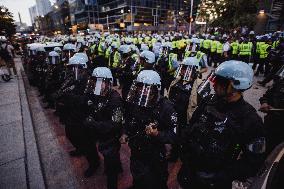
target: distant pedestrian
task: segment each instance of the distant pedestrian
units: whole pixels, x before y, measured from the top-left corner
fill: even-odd
[[[14,55],[14,48],[9,41],[4,40],[3,42],[2,40],[1,51],[2,52],[4,52],[1,56],[5,61],[8,68],[12,68],[11,67],[13,68],[14,75],[17,75],[17,72],[15,66],[14,59],[13,61]],[[8,69],[8,70],[11,76],[11,72],[10,69]]]

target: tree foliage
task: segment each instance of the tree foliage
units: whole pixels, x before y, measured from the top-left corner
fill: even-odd
[[[0,30],[1,34],[0,35],[5,35],[9,37],[11,37],[14,33],[15,35],[16,29],[16,24],[15,26],[13,16],[12,14],[6,7],[2,6],[0,6]]]
[[[200,4],[198,13],[200,18],[202,19],[203,17],[204,21],[206,21],[212,26],[216,26],[226,28],[233,28],[241,26],[245,26],[252,27],[255,25],[256,17],[257,10],[258,0],[202,0]]]

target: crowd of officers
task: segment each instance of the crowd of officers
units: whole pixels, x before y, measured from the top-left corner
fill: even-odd
[[[281,136],[275,134],[281,130],[279,123],[283,123],[283,111],[269,111],[274,108],[283,109],[284,104],[283,69],[284,41],[278,33],[255,37],[252,31],[248,36],[239,38],[223,35],[198,35],[187,36],[180,33],[162,35],[152,34],[123,35],[104,33],[81,37],[67,36],[39,37],[35,43],[28,44],[25,50],[25,67],[31,85],[38,87],[40,93],[47,104],[47,108],[53,108],[65,127],[66,136],[74,147],[69,156],[85,156],[90,166],[84,173],[86,178],[92,176],[100,163],[99,152],[103,155],[108,189],[117,189],[118,174],[123,171],[120,160],[120,146],[127,143],[131,151],[130,168],[133,179],[133,188],[142,189],[167,188],[168,172],[168,161],[175,161],[180,158],[182,165],[176,178],[182,188],[232,188],[232,181],[245,182],[256,175],[266,156],[275,146],[283,141],[283,130]],[[244,100],[242,93],[252,86],[254,73],[249,63],[254,63],[255,74],[267,74],[269,80],[274,79],[274,86],[261,99],[261,110],[268,113],[266,127],[254,108]],[[209,66],[217,68],[207,76],[203,76]],[[274,127],[273,132],[268,131],[272,122]],[[171,144],[170,153],[165,144]],[[265,143],[269,146],[266,150]]]

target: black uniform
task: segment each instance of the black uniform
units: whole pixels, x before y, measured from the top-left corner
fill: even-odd
[[[128,143],[131,150],[130,167],[133,179],[133,184],[134,188],[143,189],[147,188],[152,189],[167,188],[167,180],[168,176],[167,163],[165,156],[166,149],[165,148],[165,144],[174,144],[176,137],[174,130],[177,125],[177,116],[172,103],[169,100],[161,99],[156,107],[152,108],[153,109],[139,107],[132,104],[127,105],[125,131],[129,137]],[[145,128],[148,124],[157,122],[157,128],[159,132],[158,136],[154,137],[146,135]]]
[[[267,142],[267,153],[269,154],[274,148],[277,145],[284,141],[284,129],[283,125],[284,121],[284,111],[270,111],[264,118],[264,123],[266,132]],[[267,90],[265,94],[260,99],[260,104],[267,103],[274,108],[279,109],[284,109],[284,78],[280,79],[275,79],[272,88]]]
[[[132,66],[133,66],[135,62],[130,56],[125,60],[124,65],[124,67],[122,68],[118,68],[117,72],[120,84],[122,85],[122,96],[123,100],[125,100],[129,91],[133,81],[135,78],[133,74]]]
[[[117,177],[119,172],[121,172],[120,153],[119,155],[120,148],[120,144],[119,140],[122,128],[123,112],[122,108],[123,104],[122,100],[118,92],[113,90],[108,97],[104,98],[99,96],[89,96],[88,100],[90,104],[88,112],[89,116],[85,122],[85,124],[90,131],[94,135],[94,139],[97,139],[99,143],[98,147],[100,151],[104,157],[105,172],[107,176],[107,183],[108,189],[113,189],[117,188]]]
[[[60,64],[53,65],[52,64],[48,66],[47,72],[45,80],[45,97],[50,107],[54,107],[54,103],[53,94],[61,87],[62,81],[62,73],[64,69],[64,65]]]
[[[98,158],[99,160],[98,154],[92,133],[88,132],[90,131],[83,126],[84,121],[88,115],[88,100],[84,93],[85,87],[86,89],[87,77],[80,79],[71,82],[67,90],[68,92],[64,94],[61,98],[60,103],[64,105],[61,110],[61,114],[62,120],[65,125],[66,136],[74,147],[84,155],[87,159],[89,163],[90,167],[96,167],[98,163]]]
[[[255,175],[263,160],[264,146],[265,141],[262,121],[253,107],[241,98],[237,102],[227,103],[214,97],[213,97],[201,103],[194,113],[189,126],[184,133],[182,140],[182,166],[178,175],[178,181],[183,188],[231,188],[233,180],[242,180]]]

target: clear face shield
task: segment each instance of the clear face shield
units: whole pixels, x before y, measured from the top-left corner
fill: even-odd
[[[180,78],[184,81],[190,82],[188,81],[193,81],[197,78],[198,74],[198,68],[197,66],[189,65],[180,64],[178,69],[176,70],[175,74],[175,78]]]
[[[275,75],[277,76],[275,77],[279,77],[278,78],[283,80],[284,78],[284,64]]]
[[[85,72],[85,66],[81,64],[77,64],[79,65],[68,65],[67,69],[68,68],[71,73],[72,71],[74,75],[76,80],[78,80],[82,78]]]
[[[60,60],[60,57],[58,56],[49,56],[48,59],[49,64],[56,65],[54,64],[59,64]]]
[[[73,50],[64,50],[63,53],[63,57],[68,60],[75,54]]]
[[[130,103],[135,104],[142,107],[152,107],[156,105],[160,97],[160,92],[161,88],[160,85],[153,85],[145,84],[141,82],[134,81],[131,87],[127,97],[126,101]]]
[[[210,95],[215,94],[213,83],[212,80],[213,82],[214,76],[214,72],[211,72],[207,77],[198,87],[197,91],[198,95],[202,98],[205,98]]]
[[[112,79],[107,78],[103,78],[91,77],[90,78],[87,83],[85,91],[85,94],[87,94],[99,96],[107,96],[111,90],[112,88]]]

